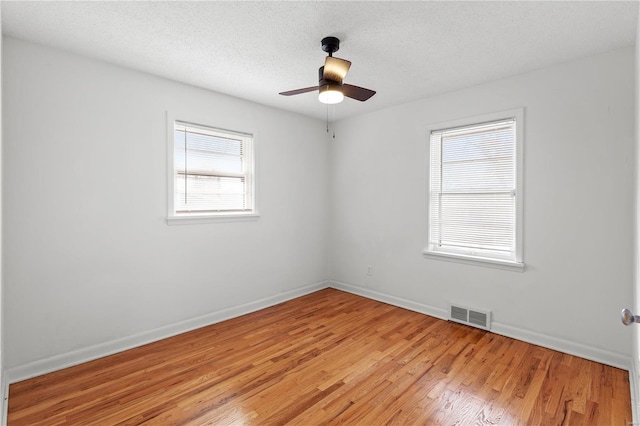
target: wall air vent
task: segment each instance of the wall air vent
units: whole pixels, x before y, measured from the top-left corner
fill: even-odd
[[[452,305],[451,307],[450,314],[450,318],[454,320],[461,321],[466,323],[468,319],[468,310],[464,308]]]
[[[476,309],[469,308],[457,305],[450,305],[450,313],[449,320],[487,330],[490,330],[490,312]]]

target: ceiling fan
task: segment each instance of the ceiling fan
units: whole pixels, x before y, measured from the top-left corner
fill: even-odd
[[[372,90],[350,84],[342,83],[351,65],[351,61],[333,57],[333,53],[339,50],[339,46],[340,40],[335,37],[324,37],[321,42],[322,50],[328,53],[324,66],[319,68],[319,85],[279,93],[280,95],[291,96],[318,90],[319,94],[318,98],[320,102],[328,104],[335,104],[343,101],[345,96],[360,101],[365,101],[372,97],[376,92]]]

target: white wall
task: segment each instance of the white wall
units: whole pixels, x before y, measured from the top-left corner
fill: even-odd
[[[620,326],[619,311],[632,298],[634,165],[634,48],[628,48],[346,120],[336,124],[336,138],[331,144],[332,207],[331,276],[337,287],[444,317],[450,302],[493,311],[494,331],[624,367],[630,365],[631,347],[628,330]],[[528,269],[522,273],[423,258],[421,251],[426,245],[427,125],[514,108],[525,107],[524,174],[524,259]],[[367,265],[373,266],[373,276],[367,276]]]
[[[632,298],[634,159],[634,50],[625,49],[343,121],[336,124],[336,138],[328,142],[322,122],[6,37],[3,51],[3,184],[5,365],[12,379],[27,377],[270,304],[324,286],[329,275],[335,286],[443,317],[449,301],[493,311],[494,331],[624,367],[630,365],[631,347],[627,329],[620,326],[619,311]],[[520,273],[422,258],[426,235],[426,187],[427,124],[525,106],[525,273]],[[261,219],[253,222],[166,226],[166,110],[190,111],[199,116],[209,114],[220,127],[256,133]],[[368,265],[373,266],[373,276],[366,275]]]
[[[326,286],[327,248],[328,141],[322,122],[10,38],[5,38],[3,67],[4,91],[4,261],[6,365],[15,379],[47,371],[250,310]],[[260,219],[254,222],[167,226],[166,221],[166,110],[188,111],[222,128],[255,133],[257,157]]]

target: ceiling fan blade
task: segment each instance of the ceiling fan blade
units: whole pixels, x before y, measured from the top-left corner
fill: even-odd
[[[327,80],[335,81],[341,83],[346,75],[351,65],[350,61],[334,57],[328,56],[325,61],[323,78]]]
[[[312,86],[314,87],[310,87],[293,90],[279,93],[281,95],[288,96],[300,94],[318,90],[318,86]]]
[[[359,101],[365,101],[372,97],[372,96],[376,94],[376,91],[348,84],[343,84],[343,95]]]

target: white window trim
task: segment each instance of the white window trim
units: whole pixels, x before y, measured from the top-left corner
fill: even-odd
[[[180,225],[201,224],[221,222],[232,222],[255,221],[261,216],[257,213],[243,213],[241,214],[231,214],[191,215],[187,215],[167,217],[167,225]]]
[[[426,238],[427,244],[422,252],[424,257],[434,259],[522,272],[526,269],[523,250],[524,244],[523,222],[524,212],[523,188],[524,166],[524,107],[445,122],[434,123],[427,126],[427,147],[426,187],[427,223]],[[486,258],[448,251],[440,251],[430,246],[430,185],[430,138],[433,131],[502,120],[515,118],[516,122],[516,198],[515,228],[516,236],[516,257],[515,261],[504,259]]]
[[[252,212],[248,212],[230,213],[226,212],[201,214],[203,213],[184,214],[176,215],[174,201],[174,171],[174,126],[176,121],[187,123],[192,123],[197,126],[204,126],[220,130],[231,134],[248,135],[249,133],[245,133],[223,129],[218,126],[210,124],[208,120],[201,117],[193,117],[193,114],[183,114],[167,111],[166,115],[167,153],[167,216],[166,221],[168,225],[184,225],[201,224],[223,222],[233,222],[256,221],[260,216],[258,208],[258,196],[257,159],[258,157],[255,132],[250,132],[254,140],[252,149],[253,153],[253,175],[254,207]]]
[[[516,262],[505,260],[491,259],[487,258],[475,257],[459,254],[448,253],[435,251],[428,251],[426,247],[422,253],[425,258],[454,262],[472,265],[488,267],[499,269],[522,272],[526,269],[526,265],[522,262]]]

